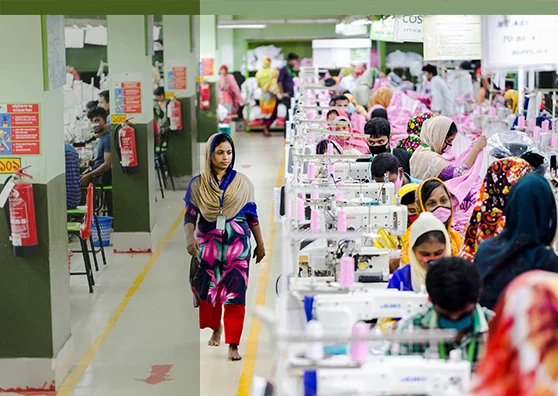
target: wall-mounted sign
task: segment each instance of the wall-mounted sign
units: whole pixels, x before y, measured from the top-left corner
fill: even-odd
[[[423,42],[423,15],[405,15],[403,16],[397,16],[395,20],[395,31],[394,38],[399,41],[408,42]]]
[[[0,156],[23,155],[40,155],[40,125],[39,104],[0,104]]]
[[[21,168],[21,158],[0,158],[0,174],[14,174],[17,170]]]
[[[424,54],[424,60],[428,61],[445,60],[464,60],[481,59],[482,53],[482,48],[481,15],[424,15],[423,20]]]
[[[392,42],[401,42],[395,39],[395,17],[387,17],[387,18],[372,22],[370,30],[370,39],[373,40]]]
[[[175,90],[187,90],[187,69],[184,65],[184,67],[174,67],[170,68],[167,72],[167,82],[168,90],[174,91]]]
[[[558,16],[554,15],[492,15],[482,16],[483,28],[483,70],[490,71],[505,70],[516,71],[520,68],[531,71],[542,70],[556,70],[558,63],[558,47],[555,42],[555,38],[558,34]]]
[[[142,92],[141,73],[124,73],[124,74],[115,74],[113,81],[115,103],[114,114],[117,115],[140,114],[142,113]]]

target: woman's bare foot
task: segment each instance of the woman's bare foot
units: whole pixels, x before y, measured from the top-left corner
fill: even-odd
[[[228,359],[232,361],[238,361],[242,359],[242,358],[239,353],[238,349],[238,345],[234,344],[230,344],[229,347],[228,355]]]
[[[208,343],[209,346],[214,346],[216,347],[220,345],[221,337],[223,329],[222,326],[218,329],[213,331],[213,333]]]
[[[269,129],[266,127],[264,127],[263,130],[263,135],[266,137],[270,137],[271,135]]]

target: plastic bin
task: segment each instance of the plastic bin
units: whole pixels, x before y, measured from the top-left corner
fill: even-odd
[[[224,134],[231,135],[231,125],[229,124],[219,124],[219,132]]]
[[[111,246],[111,231],[112,227],[113,219],[112,217],[104,216],[98,216],[98,219],[101,237],[103,242],[103,246]],[[97,229],[94,218],[92,224],[91,232],[92,232],[93,243],[95,247],[100,247]]]

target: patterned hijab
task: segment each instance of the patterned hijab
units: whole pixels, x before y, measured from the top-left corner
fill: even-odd
[[[413,117],[409,120],[407,128],[408,137],[399,141],[396,147],[412,153],[415,152],[422,143],[420,137],[421,132],[424,122],[429,119],[434,117],[433,113],[427,112],[418,115]]]
[[[212,222],[216,221],[221,209],[221,200],[223,213],[227,220],[234,219],[242,210],[247,205],[255,202],[254,186],[247,176],[234,170],[235,155],[234,144],[230,136],[224,134],[214,134],[209,139],[206,145],[205,162],[205,169],[201,174],[192,179],[188,188],[185,199],[186,203],[198,209],[201,214],[207,221]],[[230,143],[233,149],[233,158],[220,185],[212,169],[212,156],[216,147],[216,139],[224,135],[226,140]]]
[[[558,315],[558,275],[538,270],[524,273],[510,283],[496,309],[496,315],[490,326],[485,356],[478,365],[474,379],[472,396],[555,396],[558,388]]]
[[[473,262],[476,255],[479,244],[484,240],[496,236],[503,230],[505,222],[504,213],[504,209],[509,193],[511,187],[520,179],[527,174],[531,172],[531,167],[528,162],[519,158],[512,157],[494,161],[489,168],[481,188],[468,225],[466,229],[464,245],[460,256]]]

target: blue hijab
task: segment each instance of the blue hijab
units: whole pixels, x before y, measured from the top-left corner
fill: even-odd
[[[510,193],[504,209],[506,223],[504,229],[498,236],[484,241],[480,244],[475,260],[484,282],[484,287],[480,304],[492,310],[500,295],[508,284],[516,277],[522,273],[530,270],[539,269],[558,271],[558,258],[549,247],[553,242],[557,229],[557,209],[555,197],[550,184],[544,177],[536,174],[527,174],[510,189]]]

